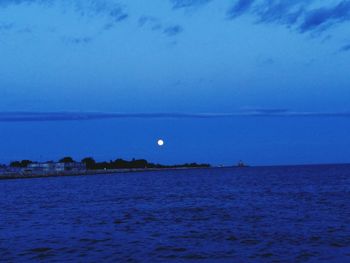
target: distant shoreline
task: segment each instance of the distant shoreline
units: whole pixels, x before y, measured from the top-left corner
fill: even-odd
[[[330,166],[349,166],[350,168],[350,163],[326,163],[322,164],[312,164],[280,165],[272,165],[250,166],[246,166],[242,167],[236,166],[221,166],[199,167],[186,167],[152,168],[132,168],[118,169],[96,170],[89,170],[77,172],[68,172],[70,171],[53,173],[41,174],[20,174],[16,173],[12,174],[0,174],[0,180],[29,179],[40,178],[61,177],[84,176],[113,175],[131,173],[151,172],[172,171],[191,170],[206,169],[204,170],[213,169],[223,169],[234,168],[238,169],[257,168],[283,168],[294,167],[296,168],[321,166],[325,167]]]
[[[174,168],[141,168],[119,169],[97,170],[89,170],[82,172],[62,172],[58,173],[38,174],[24,174],[0,175],[0,180],[7,180],[22,179],[41,178],[58,177],[81,176],[107,175],[110,174],[110,175],[130,173],[149,172],[165,171],[184,170],[202,169],[219,168],[228,168],[226,167],[178,167]]]

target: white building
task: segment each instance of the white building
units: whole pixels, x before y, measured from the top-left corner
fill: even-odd
[[[85,171],[87,166],[83,163],[73,162],[75,163],[61,163],[51,162],[47,162],[45,163],[35,163],[29,164],[27,168],[26,167],[25,172],[30,173],[51,173],[70,172],[78,172]]]

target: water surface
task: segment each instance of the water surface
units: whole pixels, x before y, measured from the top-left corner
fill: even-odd
[[[206,169],[76,177],[46,178],[0,181],[0,261],[11,262],[186,262],[350,262],[350,166],[308,166]]]

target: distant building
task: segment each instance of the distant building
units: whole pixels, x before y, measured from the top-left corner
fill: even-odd
[[[86,165],[83,163],[75,162],[69,163],[65,163],[47,162],[45,163],[35,163],[29,164],[27,168],[23,171],[26,173],[55,173],[74,172],[81,172],[86,170]]]
[[[21,173],[22,172],[22,168],[15,167],[3,166],[1,167],[0,168],[0,175],[8,176],[9,175],[16,175]]]

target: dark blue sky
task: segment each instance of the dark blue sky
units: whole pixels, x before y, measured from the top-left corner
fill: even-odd
[[[340,114],[350,112],[349,68],[350,62],[350,1],[335,1],[297,0],[292,1],[242,0],[235,1],[213,0],[123,0],[1,0],[0,5],[0,126],[1,146],[0,161],[27,158],[55,159],[65,154],[70,154],[80,158],[86,155],[93,155],[101,159],[144,157],[156,162],[202,161],[228,164],[242,159],[254,164],[325,162],[350,162],[349,118]],[[85,121],[59,121],[50,112],[76,112],[83,114],[90,112],[115,113],[182,113],[187,114],[208,113],[212,114],[233,113],[239,115],[222,118],[165,118],[151,119],[147,116]],[[6,122],[14,117],[7,112],[48,112],[46,119],[55,121],[22,122]],[[246,113],[257,109],[259,114],[282,109],[281,116],[253,117]],[[166,147],[159,149],[154,144],[159,137],[166,138]],[[291,118],[290,112],[298,113]]]

